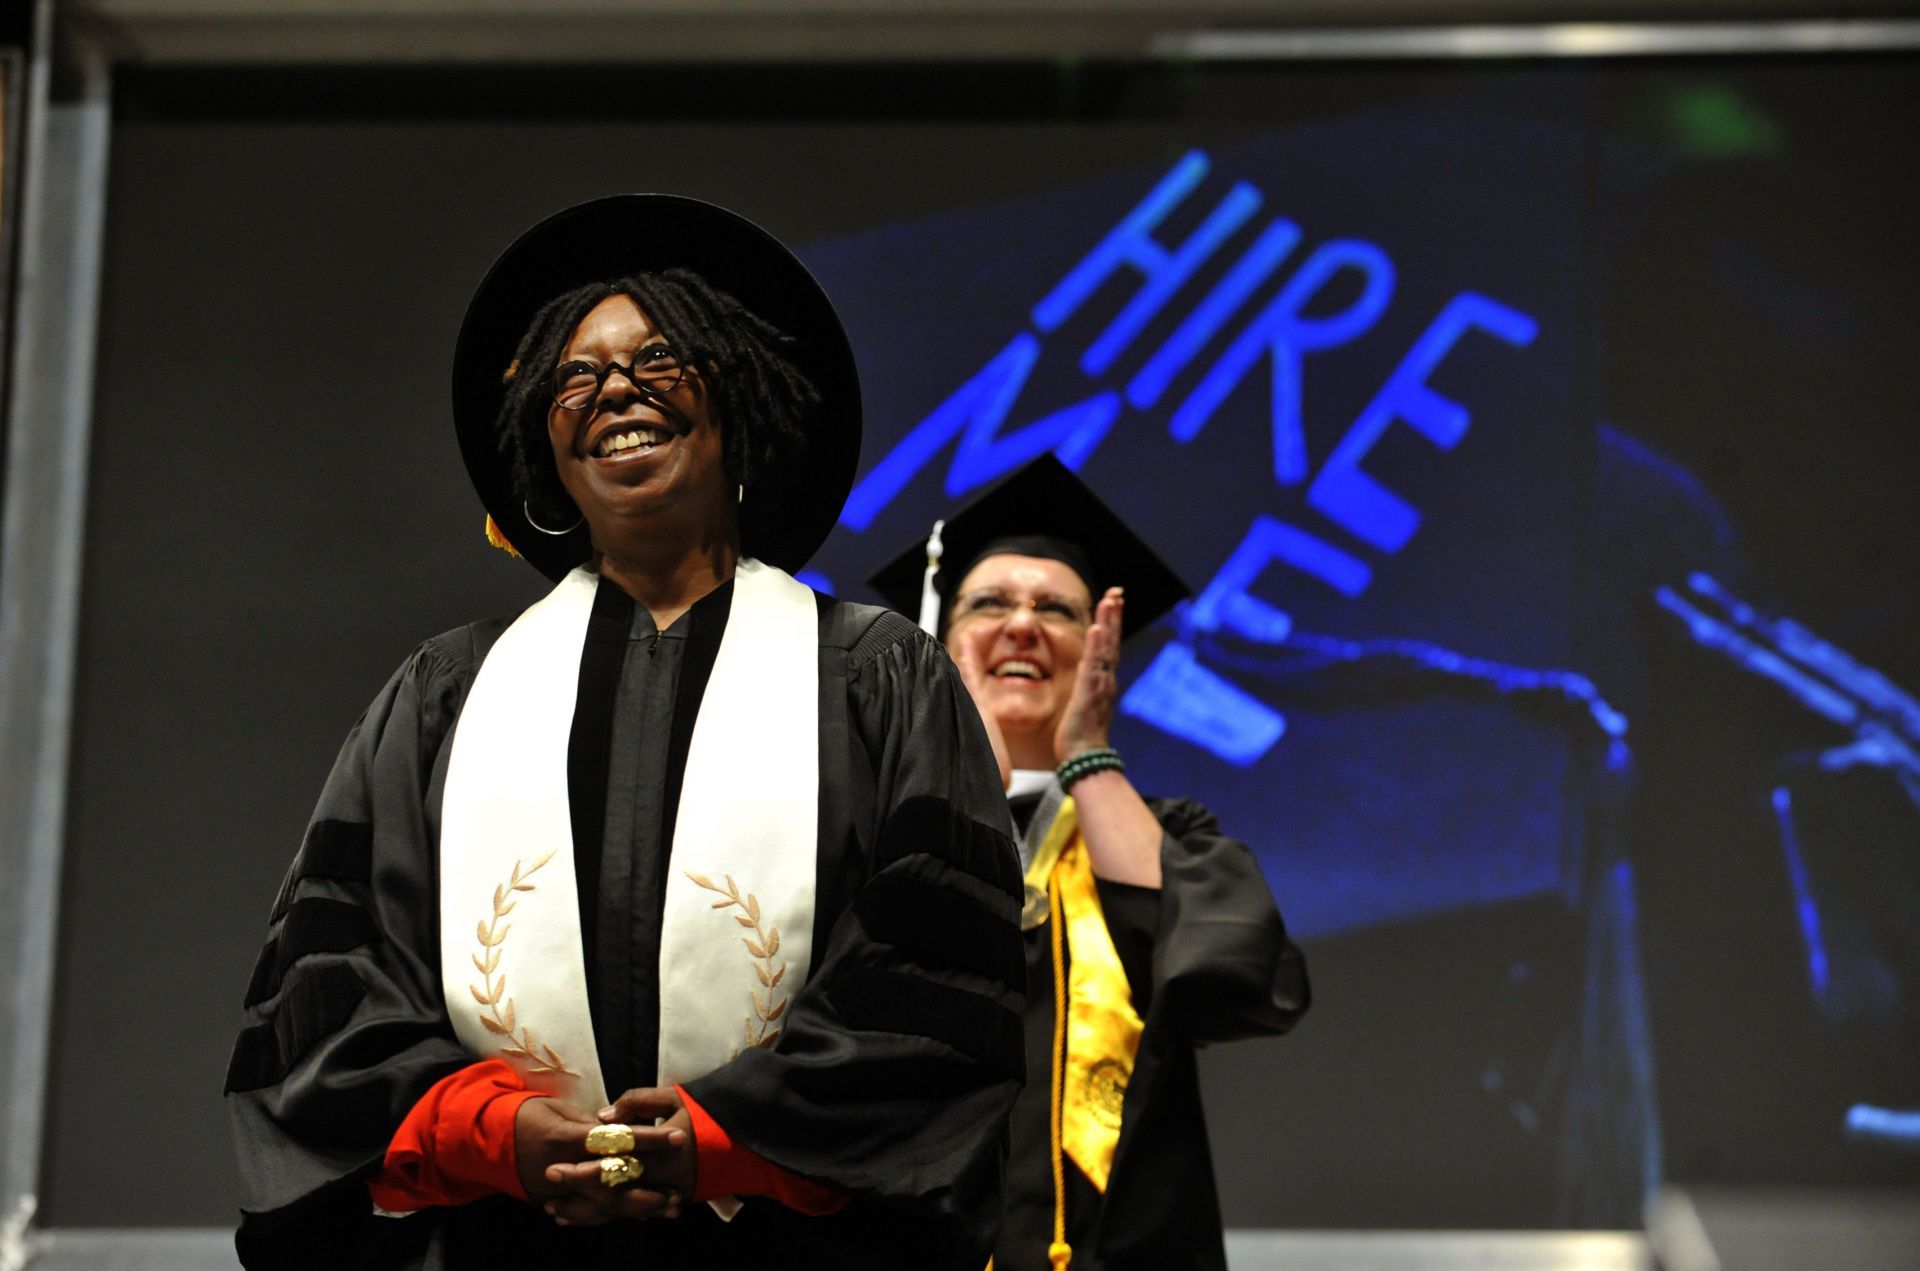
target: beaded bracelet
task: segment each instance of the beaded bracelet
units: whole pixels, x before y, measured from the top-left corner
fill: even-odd
[[[1083,752],[1060,764],[1056,771],[1056,777],[1063,791],[1069,789],[1082,778],[1104,770],[1124,771],[1125,765],[1117,751],[1111,748],[1100,748]]]

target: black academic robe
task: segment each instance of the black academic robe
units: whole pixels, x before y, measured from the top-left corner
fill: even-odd
[[[1124,1097],[1120,1133],[1105,1195],[1066,1157],[1067,1237],[1074,1271],[1225,1271],[1222,1223],[1203,1114],[1194,1052],[1196,1045],[1285,1032],[1308,1009],[1309,989],[1302,954],[1289,939],[1257,861],[1246,845],[1222,834],[1213,815],[1192,800],[1148,798],[1147,804],[1161,825],[1163,885],[1157,890],[1097,880],[1103,916],[1129,982],[1133,1004],[1144,1025],[1133,1073]],[[1014,1106],[1005,1221],[995,1243],[995,1271],[1045,1271],[1053,1231],[1054,1193],[1049,1125],[1054,996],[1050,933],[1045,923],[1026,934],[1028,1082]],[[1024,822],[1033,809],[1031,800],[1016,800],[1015,814]]]
[[[505,1197],[395,1219],[374,1215],[365,1186],[401,1119],[430,1084],[474,1060],[454,1038],[444,1010],[439,964],[436,849],[441,799],[453,728],[480,663],[505,623],[474,624],[422,644],[383,690],[346,741],[274,909],[226,1084],[244,1183],[238,1249],[248,1267],[693,1266],[947,1267],[979,1271],[1000,1215],[1006,1115],[1022,1077],[1018,863],[994,763],[977,715],[944,650],[895,613],[820,597],[820,782],[815,962],[774,1050],[750,1049],[688,1088],[735,1140],[785,1169],[851,1195],[839,1214],[810,1219],[758,1198],[725,1225],[702,1205],[677,1220],[564,1229],[526,1202]],[[657,1018],[656,965],[641,955],[660,930],[656,879],[664,856],[692,724],[726,617],[728,587],[689,613],[662,715],[658,684],[633,688],[632,676],[657,673],[632,657],[633,604],[603,583],[589,624],[568,763],[595,1037],[614,1072],[649,1083]],[[620,775],[637,761],[663,773],[663,790],[649,804]],[[637,709],[669,721],[664,736],[619,711]]]

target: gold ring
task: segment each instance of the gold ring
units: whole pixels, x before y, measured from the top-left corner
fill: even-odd
[[[615,1156],[630,1153],[635,1149],[635,1140],[632,1129],[625,1124],[615,1124],[597,1125],[586,1134],[585,1147],[589,1152],[603,1156]]]
[[[599,1163],[600,1181],[604,1187],[617,1188],[636,1182],[642,1177],[643,1168],[640,1162],[632,1156],[623,1155],[601,1157]]]

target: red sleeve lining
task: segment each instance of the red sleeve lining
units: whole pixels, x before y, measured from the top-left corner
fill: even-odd
[[[540,1094],[527,1088],[517,1071],[497,1058],[472,1064],[435,1083],[412,1107],[391,1140],[380,1173],[367,1183],[374,1205],[389,1212],[409,1212],[433,1206],[459,1205],[500,1193],[526,1199],[517,1168],[515,1124],[520,1105]]]
[[[835,1213],[847,1204],[849,1196],[786,1171],[732,1140],[728,1134],[681,1085],[675,1088],[689,1114],[698,1162],[698,1180],[691,1200],[698,1202],[729,1196],[765,1196],[804,1215],[819,1216]]]

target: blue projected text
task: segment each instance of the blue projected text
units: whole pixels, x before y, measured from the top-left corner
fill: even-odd
[[[1203,267],[1251,228],[1265,201],[1251,183],[1236,181],[1208,207],[1185,240],[1169,245],[1158,235],[1170,216],[1198,194],[1212,167],[1207,154],[1196,150],[1183,156],[1031,309],[1031,322],[917,424],[860,479],[845,505],[839,524],[860,533],[929,465],[949,451],[943,489],[956,498],[1049,451],[1077,471],[1126,418],[1160,410],[1183,375],[1225,341],[1164,418],[1168,436],[1182,445],[1195,439],[1248,378],[1266,367],[1272,478],[1277,489],[1304,489],[1305,508],[1367,549],[1389,556],[1402,550],[1420,528],[1421,511],[1366,471],[1363,464],[1392,424],[1404,424],[1442,453],[1457,447],[1473,422],[1470,407],[1431,386],[1435,372],[1461,342],[1473,337],[1524,350],[1539,334],[1534,317],[1472,290],[1453,296],[1398,359],[1315,471],[1305,429],[1312,358],[1366,338],[1392,303],[1399,272],[1385,248],[1357,238],[1337,237],[1313,245],[1263,304],[1258,297],[1302,246],[1303,230],[1279,217],[1260,225],[1221,276],[1189,305],[1157,348],[1135,350],[1140,337],[1185,295]],[[1279,646],[1293,635],[1292,617],[1252,592],[1269,567],[1282,566],[1352,600],[1373,583],[1377,564],[1309,528],[1260,514],[1181,617],[1181,638],[1163,649],[1122,699],[1123,711],[1241,766],[1257,761],[1286,731],[1282,715],[1201,662],[1196,637],[1217,632]],[[1074,358],[1090,389],[1083,398],[1024,423],[1010,424],[1048,341],[1096,296],[1119,280],[1135,287],[1112,319]],[[1142,354],[1129,377],[1120,374],[1125,358]]]

